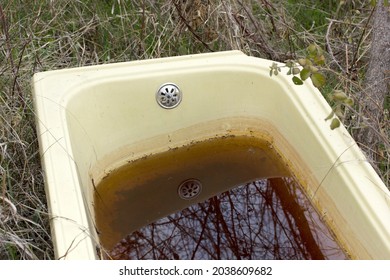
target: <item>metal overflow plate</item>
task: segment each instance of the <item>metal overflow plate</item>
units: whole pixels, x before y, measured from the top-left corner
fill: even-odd
[[[156,100],[159,105],[163,108],[167,109],[171,109],[177,107],[180,103],[182,99],[182,93],[178,86],[173,83],[166,83],[162,85],[161,85],[157,92],[156,93]]]

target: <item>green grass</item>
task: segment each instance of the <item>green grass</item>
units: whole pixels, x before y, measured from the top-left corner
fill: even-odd
[[[345,58],[354,55],[345,51],[345,43],[354,42],[363,31],[365,20],[369,12],[363,1],[354,1],[355,9],[359,9],[361,14],[351,13],[351,7],[338,7],[335,1],[282,1],[216,0],[205,6],[202,1],[175,1],[165,0],[127,1],[121,0],[84,1],[64,0],[60,1],[38,0],[27,1],[17,0],[3,0],[0,4],[1,9],[0,18],[0,165],[0,220],[0,259],[49,259],[53,257],[46,200],[32,104],[30,81],[35,72],[90,65],[235,49],[239,49],[249,55],[282,61],[300,56],[307,45],[314,42],[324,47],[326,43],[325,36],[329,22],[327,18],[335,17],[340,23],[335,23],[328,39],[334,51],[334,57],[343,68],[348,64]],[[334,88],[345,88],[352,97],[362,88],[362,82],[357,77],[344,74],[330,62],[324,69],[330,77],[325,94]],[[364,39],[359,49],[355,72],[363,76],[367,60],[368,37]],[[384,142],[382,150],[383,156],[377,167],[388,186],[389,180],[389,149]],[[345,122],[349,128],[354,129],[358,116],[357,110],[346,112]],[[333,57],[327,56],[329,62]]]
[[[328,0],[330,1],[294,0],[287,0],[286,3],[287,10],[292,18],[299,19],[300,26],[298,27],[304,30],[313,30],[319,33],[325,31],[328,23],[326,18],[331,18],[333,14],[337,11],[338,3],[340,1]]]

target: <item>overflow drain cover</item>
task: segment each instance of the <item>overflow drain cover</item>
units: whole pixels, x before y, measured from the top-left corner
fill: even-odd
[[[172,83],[168,83],[161,85],[161,86],[156,93],[156,99],[158,104],[162,107],[166,109],[170,109],[174,108],[179,105],[182,99],[182,93],[178,86]]]
[[[199,195],[201,191],[202,187],[202,185],[200,181],[196,179],[188,179],[181,183],[178,189],[178,193],[180,197],[181,198],[187,200],[192,199]]]

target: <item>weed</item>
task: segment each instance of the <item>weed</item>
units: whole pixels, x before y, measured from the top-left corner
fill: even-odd
[[[364,117],[359,112],[359,101],[355,98],[361,89],[366,64],[370,30],[366,24],[371,10],[365,1],[278,1],[226,0],[207,1],[201,0],[181,1],[177,0],[109,1],[93,1],[3,0],[0,4],[0,195],[0,259],[49,259],[53,257],[43,178],[32,106],[30,81],[34,72],[81,66],[224,50],[239,49],[249,55],[271,59],[282,62],[302,56],[306,47],[313,43],[327,50],[326,59],[330,62],[326,70],[327,83],[323,88],[324,96],[336,89],[341,90],[355,100],[355,105],[343,111],[344,120],[352,134],[365,124]],[[390,158],[388,129],[377,133],[383,144],[378,169],[388,186]],[[383,128],[388,127],[388,116],[383,118]]]

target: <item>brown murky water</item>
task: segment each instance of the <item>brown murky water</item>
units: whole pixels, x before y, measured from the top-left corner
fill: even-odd
[[[108,252],[108,258],[117,259],[345,259],[346,256],[301,190],[300,186],[292,180],[268,144],[252,137],[227,137],[187,146],[138,160],[113,172],[98,185],[95,194],[96,222],[101,242]],[[192,200],[181,199],[178,194],[178,185],[189,178],[195,178],[202,183],[202,192]],[[265,180],[259,180],[265,177],[285,177]]]

